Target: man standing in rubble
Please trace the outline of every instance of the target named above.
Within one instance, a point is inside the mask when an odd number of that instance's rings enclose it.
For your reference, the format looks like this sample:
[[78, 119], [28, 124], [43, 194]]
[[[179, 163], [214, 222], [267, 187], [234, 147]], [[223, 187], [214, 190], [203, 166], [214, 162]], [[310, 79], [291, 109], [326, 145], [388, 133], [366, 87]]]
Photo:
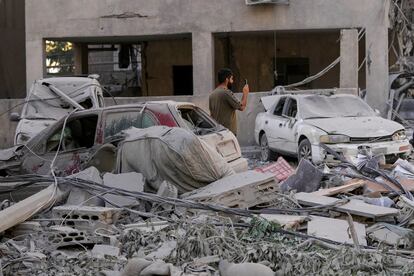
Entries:
[[234, 83], [233, 74], [231, 70], [227, 68], [222, 68], [218, 73], [218, 80], [220, 84], [217, 87], [211, 94], [209, 97], [209, 107], [211, 115], [216, 121], [237, 135], [237, 123], [236, 110], [244, 111], [247, 105], [247, 101], [249, 92], [249, 87], [247, 83], [243, 86], [243, 95], [241, 101], [237, 99], [231, 90], [233, 83]]

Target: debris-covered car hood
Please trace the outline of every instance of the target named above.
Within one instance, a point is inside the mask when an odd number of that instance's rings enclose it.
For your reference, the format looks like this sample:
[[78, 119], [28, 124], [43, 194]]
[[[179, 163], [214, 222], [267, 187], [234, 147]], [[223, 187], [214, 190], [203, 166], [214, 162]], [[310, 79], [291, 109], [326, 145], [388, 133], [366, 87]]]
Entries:
[[325, 131], [330, 134], [339, 134], [346, 135], [350, 137], [358, 137], [362, 138], [375, 137], [388, 136], [393, 134], [397, 131], [405, 128], [403, 126], [396, 122], [378, 117], [338, 117], [334, 118], [308, 119], [303, 121]]

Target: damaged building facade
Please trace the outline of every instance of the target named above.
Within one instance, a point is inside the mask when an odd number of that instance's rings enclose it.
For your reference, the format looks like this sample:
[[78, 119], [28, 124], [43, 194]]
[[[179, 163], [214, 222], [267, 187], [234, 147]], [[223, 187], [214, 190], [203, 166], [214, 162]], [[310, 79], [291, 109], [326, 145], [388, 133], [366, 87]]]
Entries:
[[[313, 89], [341, 87], [367, 89], [367, 103], [384, 112], [388, 93], [388, 60], [389, 2], [373, 0], [364, 1], [348, 0], [335, 1], [323, 0], [291, 0], [286, 4], [270, 4], [248, 5], [242, 0], [214, 1], [192, 0], [170, 1], [132, 1], [126, 0], [113, 2], [91, 1], [68, 1], [26, 0], [26, 81], [28, 88], [35, 79], [56, 75], [55, 65], [49, 63], [50, 55], [47, 51], [47, 42], [71, 43], [69, 65], [62, 61], [59, 65], [70, 67], [68, 75], [99, 74], [101, 83], [116, 96], [124, 97], [119, 102], [141, 101], [155, 98], [191, 101], [207, 109], [207, 97], [216, 84], [216, 72], [222, 67], [230, 67], [236, 75], [235, 91], [240, 91], [244, 79], [248, 79], [252, 92], [269, 92], [277, 85], [286, 85], [300, 81], [321, 71], [340, 57], [340, 62], [323, 76], [299, 88]], [[238, 138], [243, 146], [254, 144], [253, 127], [256, 114], [261, 111], [259, 100], [263, 93], [251, 93], [247, 112], [239, 113], [239, 123], [251, 125], [251, 128], [242, 128]]]

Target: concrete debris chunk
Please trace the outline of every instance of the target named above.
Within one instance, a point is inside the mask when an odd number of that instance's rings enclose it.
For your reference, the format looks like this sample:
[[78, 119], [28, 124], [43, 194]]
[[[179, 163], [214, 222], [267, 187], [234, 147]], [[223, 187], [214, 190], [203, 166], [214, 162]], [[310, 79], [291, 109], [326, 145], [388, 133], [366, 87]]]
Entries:
[[401, 246], [408, 249], [412, 249], [414, 246], [414, 232], [413, 230], [401, 227], [387, 223], [377, 223], [367, 228], [368, 237], [379, 242], [394, 246]]
[[299, 193], [295, 195], [295, 196], [299, 203], [308, 206], [329, 205], [331, 209], [337, 211], [375, 219], [388, 216], [396, 216], [399, 214], [399, 210], [395, 208], [390, 208], [368, 204], [360, 200], [355, 200], [351, 199], [349, 202], [345, 203], [336, 198], [316, 195], [314, 195], [311, 193]]
[[199, 202], [212, 203], [230, 207], [247, 208], [261, 204], [270, 202], [275, 198], [275, 194], [278, 190], [278, 185], [272, 174], [266, 174], [253, 171], [248, 171], [223, 178], [205, 187], [183, 195], [182, 198]]
[[97, 258], [105, 258], [105, 256], [118, 257], [120, 254], [120, 248], [118, 247], [107, 245], [105, 245], [95, 244], [92, 250], [92, 255]]
[[[86, 190], [75, 187], [72, 187], [67, 200], [66, 205], [73, 205], [96, 206], [104, 206], [105, 204], [103, 200], [95, 196]], [[73, 178], [85, 180], [94, 182], [99, 184], [103, 183], [100, 173], [95, 167], [90, 167], [80, 172], [67, 177], [69, 178]]]
[[[350, 229], [348, 222], [344, 220], [321, 217], [312, 216], [310, 221], [308, 223], [308, 228], [307, 232], [309, 236], [310, 235], [331, 240], [341, 243], [353, 244], [353, 241], [349, 227]], [[360, 223], [354, 222], [354, 227], [357, 234], [358, 240], [360, 245], [367, 246], [365, 225]]]
[[164, 259], [168, 257], [173, 251], [177, 246], [177, 242], [173, 240], [171, 241], [167, 241], [162, 244], [157, 250], [147, 255], [146, 258], [157, 259]]
[[[104, 174], [103, 179], [103, 184], [110, 188], [117, 188], [132, 192], [143, 192], [145, 183], [145, 179], [142, 174], [134, 172], [117, 174], [108, 173]], [[107, 200], [106, 207], [128, 207], [138, 205], [139, 201], [135, 198], [127, 196], [110, 194], [109, 193], [103, 196]], [[114, 205], [110, 204], [113, 203]]]

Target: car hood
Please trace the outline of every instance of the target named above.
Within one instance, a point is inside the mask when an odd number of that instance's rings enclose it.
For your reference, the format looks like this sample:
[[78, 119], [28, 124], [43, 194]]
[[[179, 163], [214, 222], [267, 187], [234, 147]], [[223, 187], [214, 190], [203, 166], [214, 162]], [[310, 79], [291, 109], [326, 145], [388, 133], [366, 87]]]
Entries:
[[377, 137], [388, 136], [393, 134], [397, 131], [405, 128], [400, 124], [390, 120], [384, 119], [380, 117], [338, 117], [336, 118], [306, 119], [303, 121], [308, 124], [316, 127], [321, 129], [330, 134], [339, 134], [346, 135], [350, 137], [366, 138], [373, 137]]

